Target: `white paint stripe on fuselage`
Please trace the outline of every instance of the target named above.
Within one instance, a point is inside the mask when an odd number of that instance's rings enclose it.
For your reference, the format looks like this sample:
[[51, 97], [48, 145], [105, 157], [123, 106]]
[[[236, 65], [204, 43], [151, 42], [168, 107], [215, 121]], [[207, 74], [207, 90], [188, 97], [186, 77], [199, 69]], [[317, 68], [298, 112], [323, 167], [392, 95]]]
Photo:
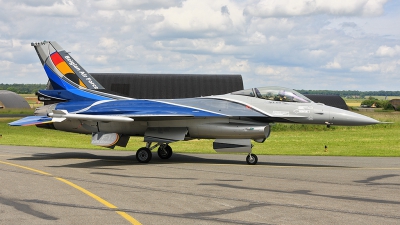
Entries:
[[253, 109], [267, 116], [271, 117], [273, 117], [261, 109], [247, 102], [242, 101], [234, 98], [230, 98], [226, 97], [228, 95], [218, 95], [216, 96], [212, 96], [202, 97], [204, 98], [215, 99], [224, 100], [237, 103], [242, 105], [251, 107], [251, 109]]

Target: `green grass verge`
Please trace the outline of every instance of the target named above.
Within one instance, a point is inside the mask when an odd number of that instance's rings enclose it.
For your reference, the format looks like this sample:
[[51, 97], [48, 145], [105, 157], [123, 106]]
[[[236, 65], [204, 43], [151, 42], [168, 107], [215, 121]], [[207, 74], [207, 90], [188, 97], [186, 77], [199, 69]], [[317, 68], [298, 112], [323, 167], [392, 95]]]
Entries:
[[2, 108], [4, 109], [0, 109], [0, 115], [4, 115], [4, 114], [8, 115], [15, 114], [23, 114], [28, 116], [29, 115], [33, 115], [35, 110], [36, 109], [30, 108], [20, 108], [16, 109], [12, 108]]
[[[326, 126], [286, 124], [277, 124], [273, 126], [271, 136], [263, 143], [254, 143], [253, 153], [260, 155], [313, 155], [336, 156], [400, 156], [400, 112], [367, 112], [363, 114], [385, 122], [393, 122], [393, 124], [382, 124], [370, 126], [356, 127], [336, 127], [326, 128]], [[0, 145], [42, 146], [49, 147], [58, 147], [84, 149], [106, 149], [89, 144], [91, 139], [90, 135], [77, 134], [53, 130], [40, 129], [33, 126], [27, 127], [10, 127], [6, 123], [16, 120], [11, 118], [0, 118], [0, 134], [2, 134], [2, 138], [0, 138]], [[212, 148], [212, 140], [193, 140], [173, 143], [171, 145], [175, 152], [188, 153], [216, 153]], [[136, 150], [144, 145], [142, 137], [132, 137], [127, 148], [116, 147], [116, 150]], [[325, 152], [325, 144], [328, 148]]]

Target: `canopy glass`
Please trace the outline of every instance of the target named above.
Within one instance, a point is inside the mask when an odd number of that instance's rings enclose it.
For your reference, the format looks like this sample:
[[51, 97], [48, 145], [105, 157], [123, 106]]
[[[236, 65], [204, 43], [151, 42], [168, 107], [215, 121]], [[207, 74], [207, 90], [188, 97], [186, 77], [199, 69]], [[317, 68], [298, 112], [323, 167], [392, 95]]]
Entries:
[[296, 91], [288, 88], [273, 86], [269, 87], [265, 87], [248, 89], [234, 92], [230, 93], [236, 95], [241, 95], [260, 98], [272, 101], [294, 102], [305, 103], [313, 102], [312, 101], [303, 95]]

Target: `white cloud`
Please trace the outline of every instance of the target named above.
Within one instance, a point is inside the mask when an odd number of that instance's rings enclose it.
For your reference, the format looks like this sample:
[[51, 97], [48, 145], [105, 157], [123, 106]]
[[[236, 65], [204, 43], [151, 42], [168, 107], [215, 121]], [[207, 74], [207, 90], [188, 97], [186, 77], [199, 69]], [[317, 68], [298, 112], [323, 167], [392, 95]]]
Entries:
[[368, 65], [361, 66], [357, 66], [352, 68], [351, 71], [358, 72], [376, 72], [380, 70], [380, 66], [377, 64], [366, 64]]
[[88, 59], [93, 63], [98, 63], [106, 65], [108, 61], [108, 57], [105, 55], [89, 55], [89, 58]]
[[80, 29], [84, 29], [89, 27], [91, 25], [87, 22], [83, 21], [77, 21], [76, 26], [75, 24], [76, 28]]
[[274, 76], [278, 75], [282, 73], [282, 70], [287, 70], [284, 68], [275, 68], [275, 69], [270, 66], [260, 66], [255, 69], [255, 73], [258, 75], [270, 75]]
[[386, 0], [368, 0], [366, 4], [364, 5], [363, 9], [362, 14], [366, 16], [375, 16], [380, 15], [382, 14], [384, 10], [383, 9], [384, 4], [388, 1]]
[[341, 65], [340, 64], [337, 60], [338, 59], [334, 59], [334, 60], [335, 61], [329, 62], [324, 66], [323, 67], [323, 68], [330, 69], [341, 69]]
[[281, 17], [304, 16], [324, 14], [343, 16], [355, 16], [359, 15], [364, 16], [377, 16], [383, 14], [383, 6], [387, 0], [337, 0], [333, 1], [319, 0], [261, 0], [254, 4], [252, 3], [247, 6], [244, 11], [245, 15], [259, 17]]
[[400, 68], [400, 60], [394, 60], [392, 61], [386, 61], [380, 64], [380, 66], [382, 74], [389, 75], [389, 77], [392, 73], [392, 75], [396, 74], [400, 79], [400, 74], [398, 72]]
[[12, 45], [12, 40], [10, 40], [0, 39], [0, 48], [9, 47], [13, 46]]
[[4, 60], [0, 60], [0, 67], [3, 72], [7, 69], [9, 69], [12, 64], [12, 62], [10, 61]]
[[11, 40], [12, 42], [12, 46], [13, 48], [22, 47], [21, 41], [17, 39], [13, 39]]
[[249, 65], [247, 60], [243, 60], [233, 63], [231, 63], [227, 66], [229, 66], [229, 71], [234, 73], [238, 73], [249, 72], [250, 70], [250, 65]]
[[[399, 86], [385, 78], [400, 79], [399, 68], [400, 55], [399, 48], [400, 32], [395, 27], [395, 21], [399, 21], [400, 9], [396, 1], [346, 0], [333, 1], [319, 0], [312, 1], [292, 0], [267, 1], [251, 0], [240, 1], [234, 0], [192, 0], [118, 1], [114, 0], [84, 1], [72, 0], [66, 1], [34, 0], [8, 1], [0, 0], [0, 63], [1, 69], [0, 82], [9, 83], [35, 83], [39, 81], [45, 84], [47, 80], [34, 50], [29, 44], [34, 41], [55, 40], [68, 51], [72, 51], [72, 56], [89, 72], [183, 73], [214, 74], [238, 73], [242, 75], [246, 87], [274, 85], [310, 89], [340, 89], [355, 88], [375, 90], [375, 85], [397, 90]], [[375, 79], [378, 76], [386, 79]]]
[[178, 7], [181, 6], [183, 0], [133, 0], [135, 1], [129, 0], [97, 0], [93, 2], [93, 6], [103, 10], [132, 10], [145, 9], [150, 10], [148, 9], [168, 8], [176, 6]]
[[400, 46], [398, 45], [391, 47], [384, 45], [385, 46], [380, 46], [376, 52], [376, 55], [384, 57], [392, 57], [398, 55], [400, 55]]
[[[206, 0], [202, 1], [196, 1], [192, 0], [183, 2], [182, 7], [174, 7], [167, 9], [162, 9], [155, 11], [164, 17], [164, 20], [157, 24], [153, 28], [152, 35], [156, 36], [161, 35], [165, 35], [169, 36], [174, 35], [181, 35], [185, 34], [190, 36], [188, 33], [196, 32], [196, 35], [211, 37], [219, 35], [227, 35], [236, 32], [238, 28], [240, 29], [244, 22], [244, 18], [241, 9], [237, 7], [237, 5], [227, 0], [219, 1]], [[228, 10], [229, 14], [225, 13], [221, 13], [221, 10]]]
[[208, 54], [212, 53], [219, 54], [223, 54], [232, 53], [238, 49], [234, 46], [226, 44], [224, 39], [220, 38], [212, 39], [208, 39], [200, 38], [198, 39], [177, 39], [170, 41], [159, 41], [155, 42], [153, 46], [156, 48], [166, 50], [173, 51], [188, 52], [200, 54]]
[[253, 44], [257, 45], [258, 44], [262, 44], [266, 43], [267, 39], [266, 39], [265, 35], [257, 31], [249, 37], [248, 42], [249, 44]]
[[101, 37], [99, 43], [99, 47], [110, 48], [114, 48], [118, 46], [117, 40], [116, 42], [113, 38], [111, 38]]
[[65, 0], [61, 1], [54, 2], [52, 5], [28, 5], [22, 4], [18, 6], [18, 10], [19, 10], [26, 15], [48, 16], [54, 16], [58, 17], [67, 16], [78, 16], [79, 14], [78, 8], [75, 5], [73, 1]]

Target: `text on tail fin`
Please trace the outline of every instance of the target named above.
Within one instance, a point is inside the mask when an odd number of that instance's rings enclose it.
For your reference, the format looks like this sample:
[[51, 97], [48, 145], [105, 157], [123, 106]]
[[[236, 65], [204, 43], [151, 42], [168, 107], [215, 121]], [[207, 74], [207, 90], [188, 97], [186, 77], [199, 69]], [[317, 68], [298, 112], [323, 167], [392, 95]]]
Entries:
[[[104, 87], [97, 81], [85, 70], [59, 45], [55, 42], [51, 41], [46, 41], [39, 43], [33, 43], [30, 45], [34, 46], [43, 65], [43, 66], [47, 66], [60, 78], [64, 81], [77, 88], [98, 89], [104, 89]], [[50, 80], [53, 84], [55, 81]]]

